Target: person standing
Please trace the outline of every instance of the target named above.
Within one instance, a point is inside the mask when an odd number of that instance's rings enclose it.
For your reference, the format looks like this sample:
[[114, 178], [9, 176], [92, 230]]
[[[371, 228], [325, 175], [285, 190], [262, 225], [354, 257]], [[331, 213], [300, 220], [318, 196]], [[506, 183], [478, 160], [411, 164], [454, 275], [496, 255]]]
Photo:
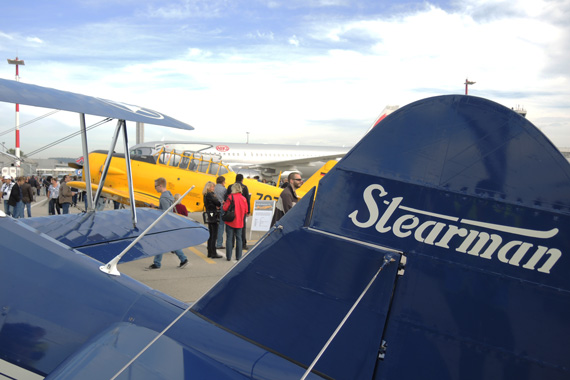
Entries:
[[221, 203], [214, 192], [215, 186], [214, 182], [208, 181], [203, 190], [203, 201], [206, 213], [206, 219], [205, 221], [208, 225], [210, 235], [207, 244], [208, 258], [221, 258], [222, 256], [217, 254], [216, 249], [216, 245], [219, 221], [219, 210], [221, 206]]
[[65, 175], [61, 182], [58, 199], [59, 199], [59, 203], [63, 211], [62, 214], [69, 214], [69, 209], [72, 203], [72, 199], [75, 194], [67, 184], [71, 178], [69, 175]]
[[271, 225], [273, 225], [279, 220], [297, 203], [299, 199], [296, 194], [296, 190], [302, 185], [302, 180], [300, 174], [295, 172], [289, 174], [288, 179], [287, 185], [281, 193], [279, 198], [276, 204], [275, 209], [272, 220]]
[[11, 191], [14, 185], [12, 181], [10, 176], [7, 175], [3, 177], [3, 184], [1, 188], [2, 197], [4, 205], [4, 210], [5, 214], [9, 216], [13, 214], [12, 213], [11, 207], [8, 203]]
[[[243, 174], [236, 174], [236, 183], [240, 184], [242, 190], [242, 194], [246, 200], [247, 208], [246, 212], [243, 216], [242, 240], [243, 249], [248, 249], [246, 237], [246, 219], [249, 214], [251, 209], [250, 206], [250, 197], [248, 188], [243, 182]], [[226, 193], [226, 199], [231, 192], [230, 188], [234, 185], [231, 185], [228, 189]], [[227, 241], [226, 244], [227, 246]]]
[[[35, 177], [36, 176], [30, 176], [28, 177], [27, 178], [26, 183], [29, 183], [30, 186], [35, 195], [36, 192], [38, 187], [39, 186]], [[31, 199], [33, 200], [31, 201], [35, 201], [35, 197]], [[37, 195], [39, 195], [39, 190], [38, 193]]]
[[9, 205], [12, 211], [12, 216], [15, 218], [24, 218], [24, 212], [23, 193], [22, 186], [24, 182], [24, 177], [17, 177], [16, 182], [12, 188], [8, 202]]
[[[74, 192], [74, 194], [72, 197], [72, 205], [73, 207], [77, 207], [77, 203], [78, 197], [79, 192], [77, 188], [71, 188], [72, 192]], [[73, 176], [72, 180], [75, 181], [79, 180], [77, 176]], [[115, 207], [116, 210], [119, 207]]]
[[[216, 184], [214, 190], [216, 197], [221, 204], [223, 204], [227, 192], [225, 182], [225, 176], [219, 176], [216, 180]], [[225, 224], [222, 220], [223, 211], [220, 207], [219, 218], [217, 236], [216, 245], [216, 249], [224, 249], [223, 242], [223, 236], [224, 232]]]
[[[180, 215], [188, 217], [188, 212], [186, 206], [181, 203], [178, 203], [175, 207], [175, 212]], [[177, 194], [174, 195], [174, 200], [177, 201], [180, 199], [181, 195], [177, 193]]]
[[56, 178], [50, 176], [46, 179], [51, 183], [47, 191], [47, 198], [49, 199], [48, 210], [49, 215], [55, 215], [55, 213], [60, 214], [60, 208], [58, 199], [59, 197], [59, 184]]
[[25, 181], [22, 186], [23, 200], [24, 207], [27, 211], [27, 217], [31, 219], [31, 203], [34, 201], [35, 189], [30, 182], [33, 177], [25, 177]]
[[248, 210], [247, 200], [242, 193], [242, 185], [237, 182], [231, 186], [231, 193], [226, 200], [223, 206], [223, 211], [228, 211], [228, 210], [233, 202], [235, 213], [235, 217], [233, 221], [225, 222], [227, 231], [226, 244], [226, 256], [227, 262], [231, 260], [234, 241], [234, 235], [236, 240], [236, 260], [241, 260], [243, 246], [242, 243], [242, 230], [244, 227], [244, 218]]
[[[150, 206], [154, 208], [158, 208], [160, 210], [167, 210], [174, 202], [174, 198], [170, 191], [166, 189], [166, 182], [165, 178], [161, 177], [155, 180], [155, 190], [161, 194], [159, 199], [159, 203], [158, 207], [152, 204]], [[173, 251], [178, 257], [180, 260], [180, 264], [178, 268], [185, 268], [188, 264], [188, 260], [182, 251], [183, 250], [178, 249], [178, 250]], [[154, 262], [146, 269], [153, 270], [160, 269], [163, 254], [155, 255]]]

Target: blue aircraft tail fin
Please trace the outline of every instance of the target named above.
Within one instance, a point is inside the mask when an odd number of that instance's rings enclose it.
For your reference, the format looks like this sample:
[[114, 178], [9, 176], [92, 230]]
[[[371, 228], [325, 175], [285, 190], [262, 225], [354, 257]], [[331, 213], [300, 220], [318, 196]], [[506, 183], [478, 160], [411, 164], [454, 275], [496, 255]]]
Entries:
[[570, 349], [566, 343], [570, 337], [570, 297], [568, 229], [570, 225], [570, 165], [536, 127], [516, 113], [489, 100], [465, 96], [444, 96], [421, 100], [396, 111], [375, 128], [320, 181], [318, 194], [308, 193], [242, 261], [192, 308], [196, 314], [307, 369], [331, 339], [330, 343], [312, 370], [324, 377], [339, 379], [367, 379], [568, 378], [570, 374]]
[[[133, 228], [130, 210], [114, 210], [77, 214], [55, 215], [44, 217], [38, 217], [19, 220], [28, 225], [70, 247], [104, 263], [108, 262], [121, 252], [161, 215], [162, 211], [142, 208], [137, 210], [138, 227]], [[190, 219], [181, 217], [173, 213], [169, 213], [142, 239], [121, 259], [121, 263], [132, 261], [179, 249], [197, 245], [202, 243], [208, 239], [208, 230], [202, 225]]]

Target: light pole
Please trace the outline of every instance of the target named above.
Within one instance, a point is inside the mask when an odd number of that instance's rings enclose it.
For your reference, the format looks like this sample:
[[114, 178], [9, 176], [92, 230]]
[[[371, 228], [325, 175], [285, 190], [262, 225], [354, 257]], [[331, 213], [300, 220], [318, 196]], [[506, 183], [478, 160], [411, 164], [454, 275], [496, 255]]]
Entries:
[[[20, 147], [19, 124], [19, 104], [16, 103], [15, 107], [16, 111], [16, 118], [15, 141], [15, 155], [19, 160], [20, 156]], [[24, 60], [19, 60], [17, 56], [15, 59], [7, 59], [8, 63], [16, 66], [16, 71], [15, 80], [19, 82], [19, 65], [25, 65]], [[20, 175], [19, 170], [20, 172], [20, 162], [18, 159], [16, 162], [16, 171], [17, 175]]]
[[466, 78], [464, 85], [465, 83], [465, 95], [468, 95], [468, 86], [471, 85], [475, 84], [477, 82], [471, 81], [470, 81]]

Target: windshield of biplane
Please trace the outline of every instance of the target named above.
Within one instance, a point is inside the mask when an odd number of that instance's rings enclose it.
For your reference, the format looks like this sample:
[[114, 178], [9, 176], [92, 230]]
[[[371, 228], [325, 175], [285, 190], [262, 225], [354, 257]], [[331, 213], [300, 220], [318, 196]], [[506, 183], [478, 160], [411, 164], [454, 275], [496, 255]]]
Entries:
[[155, 156], [157, 159], [157, 163], [185, 170], [199, 172], [216, 176], [224, 175], [230, 171], [229, 167], [221, 162], [221, 157], [216, 155], [205, 154], [189, 151], [185, 151], [181, 153], [174, 150], [169, 150], [161, 149]]

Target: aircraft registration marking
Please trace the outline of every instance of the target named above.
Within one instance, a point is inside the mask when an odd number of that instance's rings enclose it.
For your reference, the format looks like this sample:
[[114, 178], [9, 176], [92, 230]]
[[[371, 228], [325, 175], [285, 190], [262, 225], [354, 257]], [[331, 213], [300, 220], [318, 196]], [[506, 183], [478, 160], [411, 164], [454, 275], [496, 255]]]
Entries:
[[257, 200], [277, 200], [280, 198], [278, 197], [272, 197], [271, 195], [267, 195], [260, 193], [256, 193], [257, 197], [258, 196]]

